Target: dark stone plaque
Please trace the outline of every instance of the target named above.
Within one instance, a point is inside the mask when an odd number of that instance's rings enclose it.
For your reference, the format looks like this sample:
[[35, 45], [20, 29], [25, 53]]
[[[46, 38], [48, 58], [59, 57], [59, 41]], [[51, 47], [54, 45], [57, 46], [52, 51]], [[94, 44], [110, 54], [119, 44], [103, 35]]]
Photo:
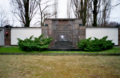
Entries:
[[56, 30], [54, 30], [55, 46], [55, 47], [59, 48], [57, 47], [62, 48], [72, 47], [72, 40], [73, 42], [72, 38], [73, 34], [72, 26], [68, 24], [69, 25], [55, 25]]

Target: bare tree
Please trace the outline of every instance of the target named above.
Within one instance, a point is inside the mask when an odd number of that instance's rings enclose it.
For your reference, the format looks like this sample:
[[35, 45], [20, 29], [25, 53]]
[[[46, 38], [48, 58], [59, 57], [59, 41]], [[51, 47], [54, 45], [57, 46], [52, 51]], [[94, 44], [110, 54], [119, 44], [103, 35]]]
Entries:
[[30, 25], [30, 23], [33, 18], [37, 12], [37, 6], [38, 6], [35, 0], [11, 0], [11, 3], [13, 6], [14, 7], [13, 12], [16, 17], [21, 23], [21, 25], [25, 27], [29, 27]]
[[109, 18], [111, 10], [111, 0], [98, 0], [97, 9], [97, 18], [96, 23], [97, 21], [97, 26], [106, 26], [107, 23], [105, 23], [109, 20], [110, 16]]
[[104, 25], [105, 27], [106, 22], [109, 18], [110, 13], [111, 9], [111, 0], [71, 0], [70, 4], [71, 3], [72, 4], [71, 7], [73, 11], [76, 18], [82, 18], [83, 24], [83, 26], [97, 26], [100, 25], [98, 26]]
[[1, 27], [2, 27], [9, 24], [9, 20], [7, 18], [7, 14], [6, 13], [2, 8], [1, 6], [0, 9], [0, 23]]
[[71, 0], [70, 4], [71, 2], [71, 7], [73, 11], [75, 17], [77, 18], [81, 18], [80, 15], [80, 6], [79, 1], [81, 0]]
[[103, 6], [104, 4], [103, 8], [104, 6], [103, 10], [103, 14], [102, 17], [103, 15], [102, 23], [105, 27], [106, 25], [106, 21], [110, 20], [109, 19], [110, 14], [111, 10], [111, 0], [103, 0]]
[[86, 20], [88, 19], [85, 19], [89, 16], [87, 15], [88, 11], [88, 7], [90, 7], [88, 5], [90, 1], [91, 0], [71, 0], [71, 6], [73, 11], [76, 18], [82, 18], [83, 24], [84, 27], [86, 24]]
[[55, 18], [57, 18], [58, 10], [58, 0], [54, 0], [53, 11], [53, 15], [54, 13]]
[[[40, 23], [41, 26], [44, 26], [44, 20], [45, 18], [49, 18], [56, 15], [54, 12], [53, 15], [49, 8], [51, 7], [52, 9], [52, 5], [53, 5], [55, 4], [50, 4], [50, 2], [52, 1], [48, 0], [43, 3], [42, 1], [44, 0], [36, 0], [37, 3], [39, 7], [39, 9], [40, 21], [37, 21], [36, 24], [39, 23]], [[49, 2], [49, 6], [48, 4]]]
[[86, 12], [87, 10], [86, 15], [86, 24], [84, 25], [88, 26], [92, 26], [93, 16], [92, 11], [92, 7], [91, 3], [92, 5], [92, 0], [89, 0], [87, 3], [87, 8]]
[[67, 0], [67, 17], [70, 18], [71, 18], [71, 11], [72, 13], [71, 8], [71, 1], [69, 0]]

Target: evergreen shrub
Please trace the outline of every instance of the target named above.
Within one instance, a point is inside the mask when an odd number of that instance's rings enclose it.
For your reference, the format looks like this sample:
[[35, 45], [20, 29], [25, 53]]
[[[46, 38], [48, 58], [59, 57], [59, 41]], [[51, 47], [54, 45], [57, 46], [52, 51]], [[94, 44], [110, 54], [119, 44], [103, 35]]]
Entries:
[[78, 45], [79, 49], [86, 51], [100, 51], [109, 49], [113, 48], [114, 43], [112, 43], [112, 40], [107, 40], [108, 36], [106, 36], [100, 39], [94, 37], [93, 41], [91, 38], [91, 37], [87, 39], [81, 40], [78, 42], [77, 43], [77, 47]]
[[27, 38], [23, 40], [19, 38], [17, 38], [19, 47], [24, 51], [42, 51], [48, 48], [49, 45], [52, 40], [52, 37], [47, 38], [43, 38], [44, 35], [43, 34], [38, 37], [34, 37], [34, 38], [33, 40], [33, 35], [29, 37], [31, 38]]

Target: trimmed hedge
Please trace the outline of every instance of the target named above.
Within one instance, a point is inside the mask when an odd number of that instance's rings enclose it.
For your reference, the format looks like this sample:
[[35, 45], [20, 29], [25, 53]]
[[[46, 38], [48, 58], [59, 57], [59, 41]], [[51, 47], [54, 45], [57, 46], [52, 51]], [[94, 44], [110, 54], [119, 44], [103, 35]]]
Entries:
[[19, 38], [17, 38], [19, 47], [24, 51], [42, 51], [46, 49], [46, 47], [47, 49], [49, 45], [52, 40], [52, 38], [51, 37], [47, 38], [43, 38], [44, 35], [43, 34], [41, 35], [37, 38], [38, 37], [34, 37], [34, 40], [32, 35], [30, 38], [25, 38], [27, 39], [22, 40]]
[[109, 49], [113, 48], [114, 43], [112, 43], [112, 40], [107, 40], [108, 36], [106, 36], [101, 39], [95, 38], [95, 36], [93, 41], [91, 38], [91, 37], [87, 39], [81, 40], [79, 41], [81, 42], [77, 42], [77, 46], [82, 50], [87, 51], [100, 51]]

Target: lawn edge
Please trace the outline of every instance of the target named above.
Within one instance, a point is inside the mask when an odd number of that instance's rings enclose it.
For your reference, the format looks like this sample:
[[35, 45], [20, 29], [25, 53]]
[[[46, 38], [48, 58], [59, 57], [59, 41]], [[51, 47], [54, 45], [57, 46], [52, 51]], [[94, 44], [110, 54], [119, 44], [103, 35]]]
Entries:
[[42, 55], [53, 56], [57, 56], [70, 55], [81, 55], [94, 56], [100, 56], [98, 55], [105, 56], [120, 56], [120, 53], [0, 53], [0, 55]]

